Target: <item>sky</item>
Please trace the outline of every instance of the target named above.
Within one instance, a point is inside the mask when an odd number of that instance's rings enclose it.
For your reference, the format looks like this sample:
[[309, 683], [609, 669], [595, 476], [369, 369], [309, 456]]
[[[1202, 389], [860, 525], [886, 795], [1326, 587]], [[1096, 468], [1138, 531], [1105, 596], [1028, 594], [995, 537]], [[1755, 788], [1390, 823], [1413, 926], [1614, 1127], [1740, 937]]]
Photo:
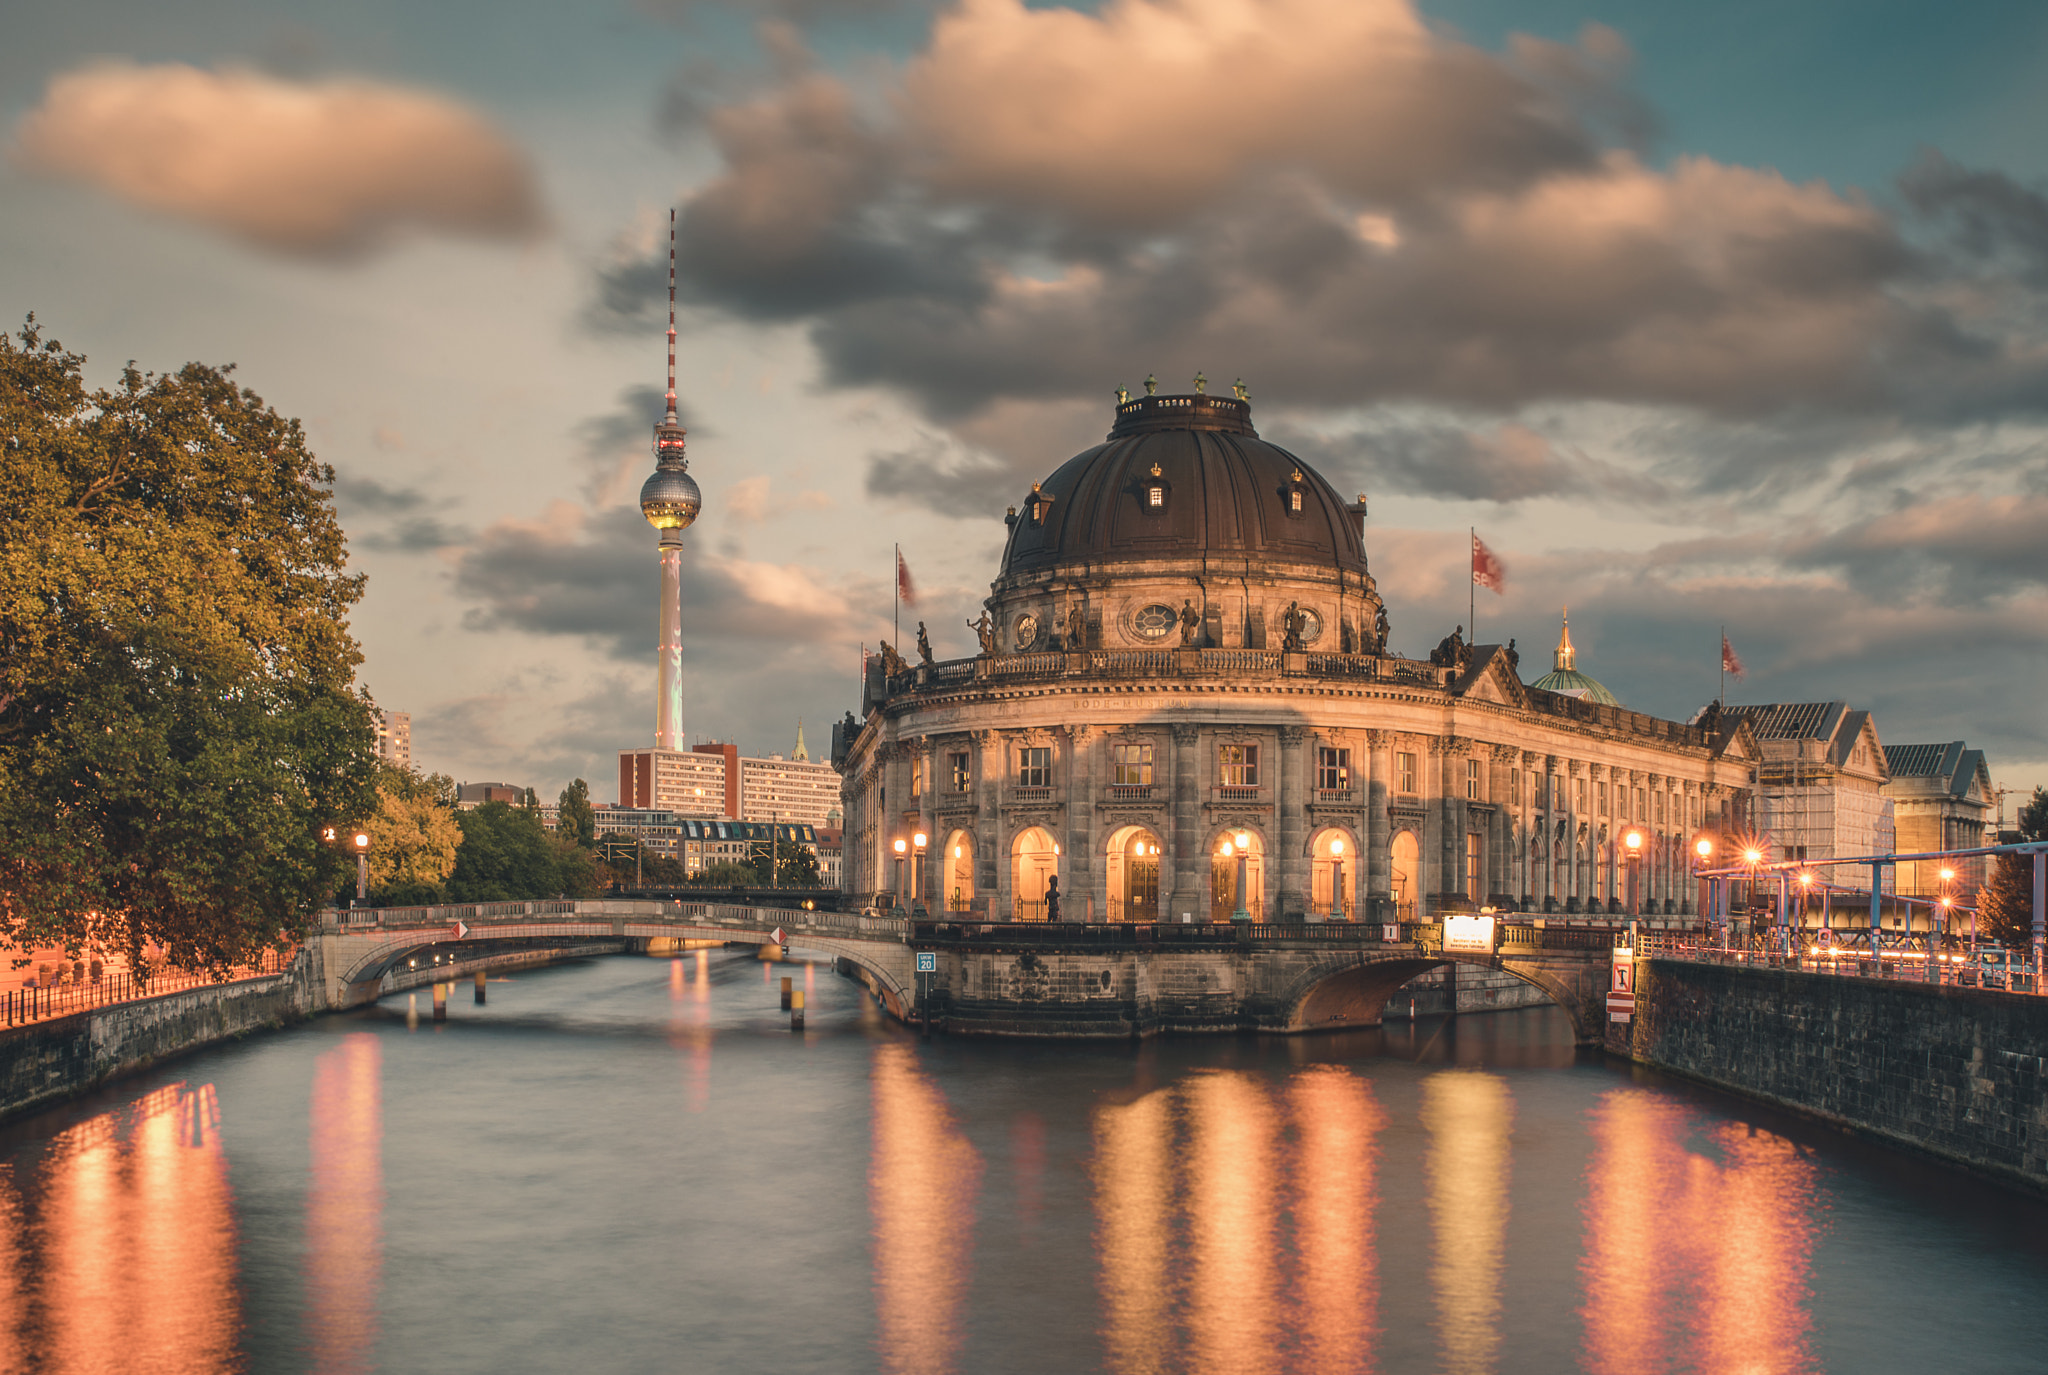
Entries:
[[240, 381], [307, 427], [369, 589], [353, 620], [376, 701], [410, 713], [421, 768], [554, 791], [578, 775], [612, 798], [615, 750], [651, 744], [658, 572], [655, 536], [635, 509], [663, 387], [668, 215], [678, 216], [679, 390], [705, 511], [686, 538], [685, 729], [757, 754], [829, 743], [829, 723], [857, 704], [860, 651], [891, 635], [893, 546], [901, 545], [940, 657], [965, 656], [1002, 548], [1004, 508], [1108, 429], [1116, 387], [1244, 378], [1260, 431], [1372, 503], [1366, 543], [1400, 652], [1420, 656], [1467, 616], [1469, 527], [1503, 559], [1506, 591], [1478, 593], [1478, 640], [1517, 639], [1534, 678], [1569, 606], [1579, 663], [1635, 709], [1685, 720], [1717, 693], [1722, 628], [1747, 669], [1730, 702], [1841, 699], [1872, 710], [1888, 744], [1967, 739], [2007, 789], [2048, 782], [2048, 142], [2048, 6], [1975, 0], [1736, 0], [1720, 5], [1577, 0], [1125, 0], [1071, 7], [1014, 0], [602, 0], [590, 5], [79, 1], [10, 8], [0, 59], [0, 317], [37, 319], [109, 384], [123, 365], [236, 364]]

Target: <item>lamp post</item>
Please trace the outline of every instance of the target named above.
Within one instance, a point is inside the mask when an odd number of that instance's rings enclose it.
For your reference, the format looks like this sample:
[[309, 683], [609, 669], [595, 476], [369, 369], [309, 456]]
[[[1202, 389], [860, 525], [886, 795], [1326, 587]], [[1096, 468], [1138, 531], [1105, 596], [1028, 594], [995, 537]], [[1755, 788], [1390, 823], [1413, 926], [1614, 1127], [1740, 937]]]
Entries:
[[1640, 863], [1646, 836], [1639, 827], [1630, 826], [1622, 836], [1626, 857], [1627, 910], [1630, 927], [1630, 943], [1633, 948], [1636, 944], [1637, 926], [1639, 918], [1639, 900]]
[[893, 849], [895, 853], [895, 881], [893, 887], [894, 894], [900, 900], [904, 897], [903, 884], [905, 857], [908, 843], [900, 837], [893, 842]]
[[[1695, 884], [1699, 873], [1709, 862], [1715, 847], [1711, 838], [1702, 835], [1696, 841], [1694, 847], [1695, 861], [1694, 866]], [[1720, 880], [1710, 880], [1711, 885], [1708, 900], [1709, 910], [1707, 914], [1709, 930], [1720, 921], [1722, 915], [1718, 900], [1720, 892]]]
[[1235, 847], [1237, 859], [1236, 890], [1236, 907], [1230, 919], [1234, 922], [1249, 922], [1251, 918], [1247, 906], [1247, 870], [1250, 835], [1245, 832], [1238, 832], [1235, 837]]
[[[1763, 858], [1761, 850], [1753, 846], [1745, 848], [1743, 856], [1749, 871], [1746, 905], [1746, 910], [1753, 912], [1755, 898], [1754, 889], [1757, 868]], [[1753, 915], [1750, 920], [1750, 936], [1755, 935]]]
[[1799, 913], [1799, 925], [1792, 938], [1795, 941], [1803, 938], [1804, 918], [1810, 904], [1810, 893], [1814, 875], [1808, 871], [1803, 871], [1798, 874], [1800, 904]]
[[367, 853], [370, 843], [370, 837], [366, 832], [358, 831], [351, 837], [357, 860], [357, 891], [356, 898], [358, 905], [366, 900], [367, 880]]
[[912, 836], [911, 899], [914, 911], [921, 903], [923, 898], [923, 875], [925, 851], [928, 843], [928, 835], [920, 830]]
[[1346, 920], [1344, 877], [1344, 856], [1345, 844], [1343, 837], [1334, 837], [1331, 842], [1331, 851], [1335, 865], [1333, 881], [1333, 897], [1334, 915], [1337, 920]]

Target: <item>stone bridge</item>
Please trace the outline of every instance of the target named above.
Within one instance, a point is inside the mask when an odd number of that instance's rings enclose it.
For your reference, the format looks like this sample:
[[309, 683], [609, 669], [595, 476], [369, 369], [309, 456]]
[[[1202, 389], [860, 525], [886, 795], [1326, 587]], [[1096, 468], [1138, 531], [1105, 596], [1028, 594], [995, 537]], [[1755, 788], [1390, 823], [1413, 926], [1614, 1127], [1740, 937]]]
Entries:
[[[1331, 923], [1217, 925], [958, 922], [688, 901], [602, 900], [459, 905], [332, 912], [320, 936], [329, 1007], [371, 1002], [386, 993], [509, 963], [531, 963], [539, 952], [643, 949], [662, 940], [768, 944], [779, 929], [790, 944], [846, 960], [892, 1016], [911, 1021], [923, 1005], [937, 1027], [961, 1034], [1118, 1037], [1170, 1032], [1266, 1031], [1287, 1033], [1377, 1025], [1394, 991], [1421, 973], [1448, 963], [1499, 969], [1539, 988], [1567, 1012], [1583, 1045], [1601, 1041], [1609, 959], [1619, 928], [1584, 924], [1502, 925], [1493, 950], [1444, 950], [1440, 925]], [[914, 969], [916, 951], [932, 951], [937, 966], [920, 991]]]

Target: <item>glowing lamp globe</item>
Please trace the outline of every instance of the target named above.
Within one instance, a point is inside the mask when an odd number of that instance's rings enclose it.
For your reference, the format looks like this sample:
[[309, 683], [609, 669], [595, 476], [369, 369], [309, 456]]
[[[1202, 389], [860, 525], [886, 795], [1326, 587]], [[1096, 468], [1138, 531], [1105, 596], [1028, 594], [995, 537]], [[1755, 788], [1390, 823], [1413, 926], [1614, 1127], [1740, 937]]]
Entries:
[[651, 475], [641, 489], [639, 501], [643, 516], [658, 530], [682, 530], [693, 523], [701, 507], [701, 492], [693, 477], [680, 468], [660, 467]]

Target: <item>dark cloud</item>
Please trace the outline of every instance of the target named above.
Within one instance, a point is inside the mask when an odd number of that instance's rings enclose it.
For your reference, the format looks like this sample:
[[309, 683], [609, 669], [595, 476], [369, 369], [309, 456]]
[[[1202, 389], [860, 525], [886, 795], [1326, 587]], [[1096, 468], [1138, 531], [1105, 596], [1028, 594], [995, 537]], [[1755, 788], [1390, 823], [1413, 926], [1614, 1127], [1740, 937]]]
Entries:
[[462, 544], [471, 536], [467, 527], [446, 522], [433, 513], [433, 508], [450, 509], [454, 502], [432, 498], [418, 488], [389, 486], [371, 478], [338, 473], [333, 487], [337, 512], [350, 532], [351, 543], [369, 550], [404, 553], [432, 552]]
[[403, 513], [423, 509], [429, 502], [429, 498], [417, 488], [388, 486], [373, 479], [338, 471], [332, 488], [337, 510], [341, 515], [362, 514], [383, 515]]
[[1299, 431], [1283, 423], [1267, 430], [1275, 441], [1311, 462], [1341, 487], [1442, 498], [1514, 502], [1533, 498], [1602, 495], [1648, 504], [1669, 499], [1665, 486], [1584, 456], [1562, 451], [1553, 440], [1520, 423], [1479, 429], [1449, 424], [1391, 423], [1334, 438]]
[[944, 515], [959, 517], [1000, 515], [1003, 492], [1019, 490], [1028, 479], [1020, 468], [982, 453], [965, 453], [939, 439], [929, 437], [915, 448], [871, 456], [865, 485], [869, 495], [906, 501]]
[[[724, 169], [690, 197], [681, 221], [689, 297], [748, 320], [807, 323], [830, 384], [895, 388], [951, 427], [1006, 401], [1096, 396], [1142, 363], [1168, 376], [1245, 374], [1268, 401], [1327, 410], [1395, 400], [1509, 413], [1540, 403], [1593, 400], [1672, 409], [1736, 425], [1781, 418], [1902, 416], [1941, 426], [1964, 416], [2048, 410], [2048, 365], [2037, 348], [2048, 203], [2027, 188], [1930, 157], [1907, 175], [1897, 215], [1853, 194], [1696, 157], [1653, 168], [1632, 152], [1655, 133], [1619, 36], [1595, 27], [1570, 46], [1519, 38], [1495, 54], [1431, 31], [1401, 0], [1112, 1], [1093, 14], [993, 1], [947, 11], [894, 85], [870, 100], [790, 50], [767, 88], [703, 114]], [[599, 318], [636, 320], [658, 296], [660, 264], [651, 258], [600, 273]], [[1571, 479], [1509, 463], [1501, 475], [1546, 490]], [[885, 489], [906, 460], [899, 454], [876, 470]], [[1238, 26], [1256, 19], [1261, 42], [1248, 46]], [[1462, 465], [1477, 480], [1489, 460], [1474, 453]]]

